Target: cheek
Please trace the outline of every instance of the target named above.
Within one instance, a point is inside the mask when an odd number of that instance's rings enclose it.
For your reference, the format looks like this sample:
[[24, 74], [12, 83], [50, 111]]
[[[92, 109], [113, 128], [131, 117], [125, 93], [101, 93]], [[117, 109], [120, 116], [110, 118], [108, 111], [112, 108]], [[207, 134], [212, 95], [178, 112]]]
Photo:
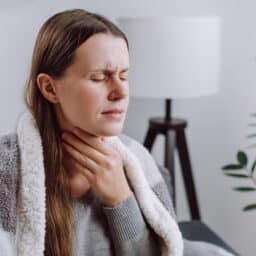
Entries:
[[94, 113], [101, 110], [104, 104], [106, 97], [104, 90], [101, 88], [92, 88], [88, 86], [87, 88], [84, 88], [79, 91], [75, 100], [77, 102], [78, 106], [82, 108], [80, 111], [83, 109], [84, 110], [87, 112], [91, 112]]
[[66, 93], [63, 96], [61, 101], [61, 105], [64, 113], [66, 114], [69, 119], [74, 121], [80, 118], [81, 117], [89, 116], [97, 114], [97, 112], [101, 111], [104, 103], [104, 94], [102, 91], [89, 88], [80, 88], [80, 90], [76, 90], [70, 91]]

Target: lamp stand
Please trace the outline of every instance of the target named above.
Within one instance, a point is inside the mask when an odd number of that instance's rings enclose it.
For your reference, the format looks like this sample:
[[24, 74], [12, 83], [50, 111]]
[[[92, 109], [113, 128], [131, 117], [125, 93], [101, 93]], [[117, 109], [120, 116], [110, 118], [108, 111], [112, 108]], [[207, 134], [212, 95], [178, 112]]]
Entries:
[[149, 121], [149, 126], [144, 142], [144, 146], [150, 151], [151, 151], [155, 140], [158, 134], [163, 134], [165, 137], [165, 151], [164, 166], [168, 169], [170, 173], [173, 191], [172, 195], [173, 199], [174, 208], [176, 208], [175, 187], [175, 178], [174, 157], [174, 153], [177, 146], [177, 148], [181, 166], [183, 179], [184, 181], [187, 198], [189, 204], [190, 212], [192, 219], [200, 220], [200, 215], [198, 203], [195, 188], [192, 171], [186, 139], [185, 133], [185, 129], [187, 125], [186, 120], [173, 118], [171, 116], [171, 99], [165, 99], [165, 118], [151, 118]]

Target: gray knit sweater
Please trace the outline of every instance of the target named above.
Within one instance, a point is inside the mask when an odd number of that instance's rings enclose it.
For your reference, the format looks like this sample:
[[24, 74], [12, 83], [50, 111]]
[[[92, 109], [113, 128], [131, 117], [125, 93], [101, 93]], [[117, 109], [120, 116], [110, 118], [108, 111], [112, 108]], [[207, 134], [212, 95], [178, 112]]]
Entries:
[[[119, 139], [139, 160], [146, 179], [146, 185], [143, 180], [131, 175], [131, 180], [135, 180], [134, 192], [129, 198], [113, 208], [104, 207], [102, 203], [91, 190], [82, 198], [76, 201], [75, 205], [77, 234], [75, 255], [82, 256], [105, 256], [116, 255], [120, 256], [137, 255], [181, 255], [180, 247], [175, 245], [180, 243], [179, 232], [176, 228], [176, 224], [169, 220], [168, 215], [175, 220], [175, 216], [167, 188], [159, 171], [153, 159], [146, 149], [139, 143], [124, 135], [120, 135]], [[14, 255], [23, 256], [35, 255], [42, 256], [44, 251], [45, 213], [44, 177], [44, 173], [39, 171], [35, 174], [34, 170], [43, 170], [42, 152], [35, 142], [39, 137], [35, 127], [29, 127], [24, 119], [16, 132], [0, 137], [0, 255], [10, 256]], [[215, 246], [205, 243], [184, 240], [184, 256], [229, 256], [230, 254]], [[153, 198], [151, 203], [156, 205], [156, 211], [151, 206], [149, 198]], [[160, 211], [157, 216], [157, 209], [162, 207], [161, 203], [166, 208]], [[166, 219], [171, 229], [161, 222]], [[24, 152], [24, 145], [30, 149]], [[144, 195], [147, 202], [143, 203]], [[141, 180], [142, 184], [135, 185]], [[129, 166], [129, 157], [127, 164]], [[20, 136], [23, 131], [24, 135]]]

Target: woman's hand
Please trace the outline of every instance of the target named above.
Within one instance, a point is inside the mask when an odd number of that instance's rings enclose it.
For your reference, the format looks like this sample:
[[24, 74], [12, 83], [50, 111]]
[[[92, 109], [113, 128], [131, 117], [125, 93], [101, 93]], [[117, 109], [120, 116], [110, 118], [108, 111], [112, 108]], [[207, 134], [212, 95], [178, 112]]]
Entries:
[[71, 195], [72, 197], [77, 199], [81, 197], [88, 192], [88, 191], [91, 187], [86, 177], [77, 170], [76, 169], [76, 160], [69, 154], [64, 149], [63, 154], [63, 165], [64, 167], [67, 171], [69, 178], [70, 185], [71, 189]]
[[[77, 128], [71, 133], [64, 132], [62, 136], [64, 149], [72, 158], [72, 178], [78, 182], [73, 182], [73, 186], [79, 185], [79, 177], [76, 175], [82, 175], [88, 182], [90, 186], [101, 199], [106, 206], [113, 207], [128, 198], [132, 192], [131, 191], [125, 176], [121, 157], [118, 153], [104, 142], [98, 137], [89, 134]], [[71, 191], [72, 189], [72, 181], [71, 183]]]

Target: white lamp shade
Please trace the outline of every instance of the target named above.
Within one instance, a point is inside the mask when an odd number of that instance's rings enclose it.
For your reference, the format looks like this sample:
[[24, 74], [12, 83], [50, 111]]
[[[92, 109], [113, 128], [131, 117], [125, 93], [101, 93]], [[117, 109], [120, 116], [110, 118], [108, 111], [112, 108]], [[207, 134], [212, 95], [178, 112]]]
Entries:
[[130, 72], [129, 76], [131, 96], [138, 97], [161, 98], [177, 98], [201, 96], [214, 94], [218, 91], [219, 87], [220, 57], [220, 19], [216, 17], [146, 17], [144, 18], [119, 18], [118, 21], [120, 27], [128, 37], [130, 57]]

